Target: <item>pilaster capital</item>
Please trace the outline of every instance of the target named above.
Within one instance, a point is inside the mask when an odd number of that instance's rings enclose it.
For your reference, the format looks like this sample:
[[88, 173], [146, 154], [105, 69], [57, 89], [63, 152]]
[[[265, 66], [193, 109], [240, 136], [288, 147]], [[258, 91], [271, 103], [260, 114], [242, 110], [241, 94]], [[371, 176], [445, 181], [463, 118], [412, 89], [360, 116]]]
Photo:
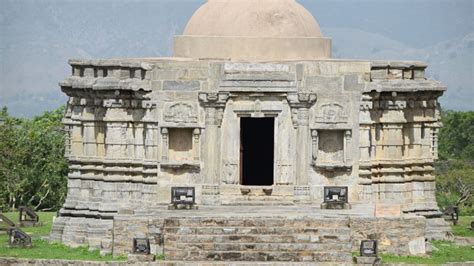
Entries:
[[200, 104], [204, 107], [223, 108], [224, 108], [226, 103], [229, 98], [229, 93], [225, 92], [200, 92], [198, 96]]
[[299, 93], [288, 93], [287, 95], [287, 99], [289, 104], [291, 108], [310, 108], [317, 100], [317, 94], [315, 93], [301, 93], [297, 92]]
[[223, 92], [203, 92], [198, 95], [200, 103], [205, 109], [206, 119], [206, 125], [216, 125], [220, 127], [222, 123], [224, 110], [226, 104], [229, 97], [229, 93]]

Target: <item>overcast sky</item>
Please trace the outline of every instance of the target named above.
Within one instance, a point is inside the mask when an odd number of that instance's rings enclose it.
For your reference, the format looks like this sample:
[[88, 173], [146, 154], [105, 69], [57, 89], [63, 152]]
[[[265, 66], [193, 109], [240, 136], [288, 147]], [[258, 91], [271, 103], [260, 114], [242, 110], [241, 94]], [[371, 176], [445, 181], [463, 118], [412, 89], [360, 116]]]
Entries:
[[[21, 116], [32, 116], [57, 107], [66, 101], [57, 84], [71, 73], [67, 62], [68, 58], [100, 58], [142, 56], [171, 56], [172, 36], [180, 34], [191, 15], [205, 1], [199, 0], [0, 0], [0, 106], [6, 105], [13, 114]], [[473, 0], [300, 0], [302, 4], [313, 14], [319, 23], [325, 36], [333, 39], [333, 53], [335, 58], [420, 60], [429, 63], [428, 76], [442, 81], [450, 88], [440, 101], [445, 109], [474, 110], [473, 71], [474, 37]]]

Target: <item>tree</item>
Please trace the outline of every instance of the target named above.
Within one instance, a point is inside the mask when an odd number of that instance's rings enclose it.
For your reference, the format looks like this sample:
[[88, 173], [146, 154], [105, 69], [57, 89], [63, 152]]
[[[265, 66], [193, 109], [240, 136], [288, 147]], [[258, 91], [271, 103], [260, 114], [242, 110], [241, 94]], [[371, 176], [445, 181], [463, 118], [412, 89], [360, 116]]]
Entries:
[[444, 208], [450, 205], [455, 205], [459, 206], [463, 214], [474, 214], [473, 204], [474, 170], [474, 112], [462, 112], [448, 111], [442, 113], [442, 118], [443, 126], [440, 131], [439, 140], [439, 153], [441, 161], [436, 164], [437, 178], [437, 197], [440, 207]]
[[442, 118], [443, 126], [440, 131], [439, 140], [439, 151], [440, 159], [444, 160], [457, 159], [468, 161], [474, 161], [474, 111], [466, 112], [447, 111], [442, 113]]
[[62, 130], [61, 120], [64, 112], [64, 107], [45, 113], [32, 119], [22, 119], [11, 117], [5, 107], [0, 114], [5, 122], [0, 128], [0, 205], [10, 208], [16, 208], [21, 205], [27, 205], [39, 210], [50, 210], [59, 208], [64, 200], [66, 192], [67, 178], [67, 162], [64, 156], [64, 134]]

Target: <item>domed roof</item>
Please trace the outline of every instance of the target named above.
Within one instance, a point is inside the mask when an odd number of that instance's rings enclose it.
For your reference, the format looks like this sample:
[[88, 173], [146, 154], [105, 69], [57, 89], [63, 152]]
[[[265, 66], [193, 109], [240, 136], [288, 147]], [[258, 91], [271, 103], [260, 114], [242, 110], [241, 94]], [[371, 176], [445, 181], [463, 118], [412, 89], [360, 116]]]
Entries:
[[183, 35], [190, 36], [254, 37], [306, 37], [321, 38], [322, 36], [319, 25], [311, 14], [302, 6], [294, 0], [210, 0], [196, 11], [188, 23], [186, 27]]

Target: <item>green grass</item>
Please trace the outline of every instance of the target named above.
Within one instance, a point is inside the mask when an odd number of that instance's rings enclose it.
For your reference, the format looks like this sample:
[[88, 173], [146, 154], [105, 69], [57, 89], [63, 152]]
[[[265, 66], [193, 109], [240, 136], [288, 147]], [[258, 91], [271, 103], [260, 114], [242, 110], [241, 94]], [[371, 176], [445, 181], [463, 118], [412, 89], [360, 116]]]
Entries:
[[[102, 261], [123, 260], [126, 258], [121, 257], [113, 259], [112, 255], [102, 256], [100, 255], [98, 250], [93, 251], [89, 251], [87, 247], [71, 248], [59, 243], [50, 243], [41, 238], [45, 236], [48, 236], [51, 230], [53, 217], [57, 213], [47, 212], [39, 212], [40, 220], [43, 224], [41, 227], [26, 227], [20, 229], [32, 236], [33, 243], [33, 247], [29, 248], [12, 248], [8, 247], [8, 234], [0, 234], [0, 257], [11, 257], [35, 259], [57, 259], [80, 260]], [[18, 224], [18, 212], [10, 212], [5, 215], [14, 222]]]
[[433, 247], [433, 252], [430, 257], [402, 256], [398, 256], [383, 254], [381, 255], [383, 263], [397, 263], [420, 264], [441, 264], [451, 262], [459, 262], [474, 261], [474, 251], [471, 246], [458, 246], [451, 242], [441, 241], [432, 241]]
[[469, 229], [470, 227], [471, 222], [474, 221], [474, 216], [460, 216], [460, 219], [457, 225], [453, 225], [452, 228], [454, 236], [470, 237], [474, 237], [474, 231]]

